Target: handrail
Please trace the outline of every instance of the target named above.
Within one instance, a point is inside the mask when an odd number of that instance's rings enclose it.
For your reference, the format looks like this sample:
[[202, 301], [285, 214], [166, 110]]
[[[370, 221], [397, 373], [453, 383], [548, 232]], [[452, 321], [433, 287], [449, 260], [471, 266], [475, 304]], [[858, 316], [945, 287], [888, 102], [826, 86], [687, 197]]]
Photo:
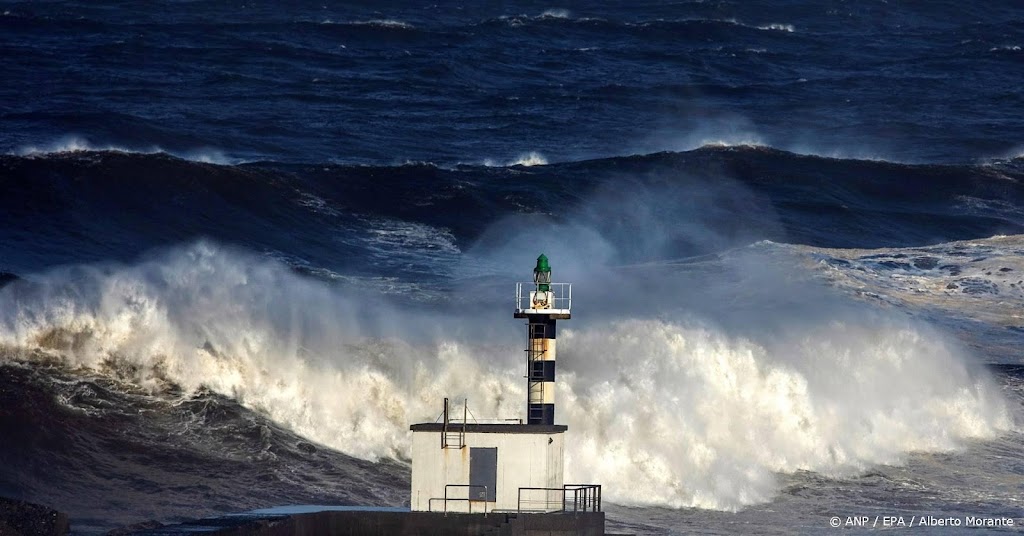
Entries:
[[[472, 418], [464, 423], [468, 426], [470, 425], [487, 424], [523, 424], [523, 417], [507, 418], [494, 417], [492, 418], [486, 417], [484, 418]], [[448, 422], [453, 425], [457, 425], [460, 427], [463, 425], [463, 421], [459, 419], [452, 419]]]
[[516, 312], [531, 311], [546, 311], [568, 313], [571, 309], [572, 296], [571, 287], [571, 283], [550, 283], [549, 287], [552, 294], [552, 303], [545, 308], [537, 309], [531, 302], [531, 298], [530, 293], [537, 290], [537, 285], [532, 282], [516, 282]]
[[[602, 507], [601, 486], [593, 484], [567, 484], [560, 488], [534, 487], [525, 487], [519, 488], [518, 497], [517, 512], [524, 512], [523, 505], [540, 503], [544, 505], [543, 512], [568, 512], [568, 494], [572, 492], [572, 512], [600, 512]], [[561, 509], [550, 509], [552, 502], [548, 499], [540, 500], [523, 500], [523, 491], [540, 491], [562, 493]], [[524, 511], [538, 511], [535, 509], [528, 509]]]
[[[593, 484], [565, 484], [562, 489], [574, 492], [574, 512], [580, 505], [582, 511], [601, 511], [602, 501], [602, 490], [601, 485]], [[579, 495], [582, 491], [582, 502]]]
[[[483, 502], [483, 513], [487, 515], [487, 497], [488, 487], [485, 485], [459, 484], [445, 484], [445, 498], [433, 497], [428, 499], [428, 511], [433, 511], [433, 501], [443, 501], [443, 513], [448, 514], [447, 505], [449, 501], [466, 501], [468, 504], [467, 509], [467, 513], [472, 513], [472, 506], [474, 502]], [[469, 488], [467, 489], [478, 488], [483, 488], [484, 500], [476, 499], [471, 497], [463, 498], [448, 497], [448, 491], [450, 487]]]

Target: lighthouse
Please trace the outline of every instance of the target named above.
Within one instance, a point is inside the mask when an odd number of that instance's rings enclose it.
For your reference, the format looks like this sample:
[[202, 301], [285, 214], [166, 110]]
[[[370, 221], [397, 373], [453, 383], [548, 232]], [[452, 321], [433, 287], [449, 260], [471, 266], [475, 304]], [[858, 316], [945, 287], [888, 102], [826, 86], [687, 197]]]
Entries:
[[528, 332], [527, 363], [528, 394], [527, 409], [527, 424], [554, 425], [555, 402], [556, 328], [556, 319], [571, 319], [571, 285], [567, 283], [552, 283], [551, 270], [547, 256], [540, 254], [533, 272], [533, 286], [524, 292], [524, 283], [517, 283], [515, 317], [527, 319]]
[[542, 254], [536, 260], [532, 281], [516, 283], [514, 317], [527, 320], [526, 375], [527, 384], [525, 417], [483, 419], [471, 418], [465, 402], [455, 408], [445, 398], [440, 416], [433, 422], [412, 425], [412, 473], [410, 507], [412, 511], [463, 513], [507, 512], [544, 514], [570, 511], [600, 513], [600, 486], [589, 484], [564, 484], [564, 449], [567, 426], [555, 423], [556, 320], [571, 319], [571, 283], [554, 283], [548, 258]]

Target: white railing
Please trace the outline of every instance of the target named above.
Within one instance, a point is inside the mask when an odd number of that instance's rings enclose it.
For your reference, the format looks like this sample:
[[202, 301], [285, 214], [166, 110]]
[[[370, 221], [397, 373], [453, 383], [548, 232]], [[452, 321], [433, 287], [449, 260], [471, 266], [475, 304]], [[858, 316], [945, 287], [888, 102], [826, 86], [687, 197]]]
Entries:
[[538, 288], [535, 282], [517, 282], [516, 287], [516, 313], [559, 313], [566, 314], [571, 311], [572, 294], [570, 283], [549, 283], [549, 289], [551, 296], [551, 303], [544, 306], [533, 303], [531, 294]]

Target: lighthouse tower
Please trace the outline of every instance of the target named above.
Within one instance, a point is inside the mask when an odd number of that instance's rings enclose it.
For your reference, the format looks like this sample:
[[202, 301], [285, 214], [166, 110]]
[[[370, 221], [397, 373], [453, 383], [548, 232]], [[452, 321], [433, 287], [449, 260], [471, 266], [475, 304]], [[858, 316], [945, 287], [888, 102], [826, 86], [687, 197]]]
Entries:
[[413, 424], [411, 510], [452, 513], [515, 512], [519, 513], [590, 512], [600, 513], [600, 485], [564, 485], [564, 451], [566, 426], [555, 424], [555, 398], [556, 320], [571, 318], [571, 284], [553, 282], [548, 258], [542, 254], [537, 259], [532, 282], [516, 284], [514, 317], [527, 319], [528, 341], [526, 350], [527, 382], [526, 418], [471, 419], [465, 405], [452, 409], [445, 398], [442, 413], [435, 422]]
[[550, 266], [547, 257], [542, 254], [538, 257], [533, 273], [533, 286], [524, 291], [524, 283], [518, 283], [516, 292], [517, 302], [514, 317], [527, 319], [528, 332], [527, 363], [528, 395], [527, 410], [527, 424], [553, 425], [555, 404], [556, 319], [571, 319], [571, 285], [567, 283], [552, 283]]

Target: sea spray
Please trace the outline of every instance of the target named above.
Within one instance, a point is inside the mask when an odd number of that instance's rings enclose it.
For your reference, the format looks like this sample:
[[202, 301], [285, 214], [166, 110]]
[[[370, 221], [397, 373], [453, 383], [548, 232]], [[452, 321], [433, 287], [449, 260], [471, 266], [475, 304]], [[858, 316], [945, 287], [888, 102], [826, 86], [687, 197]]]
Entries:
[[650, 320], [630, 320], [562, 332], [562, 364], [573, 373], [563, 376], [563, 417], [575, 434], [567, 463], [572, 481], [609, 482], [607, 498], [624, 504], [684, 506], [732, 510], [770, 499], [776, 491], [775, 472], [814, 471], [830, 476], [848, 476], [873, 464], [899, 463], [911, 451], [944, 451], [956, 448], [967, 438], [989, 438], [1013, 425], [997, 388], [987, 378], [970, 373], [955, 349], [926, 327], [898, 321], [892, 326], [870, 317], [857, 324], [834, 321], [808, 327], [796, 339], [766, 347], [750, 340], [728, 337], [711, 327]]
[[[568, 424], [573, 437], [567, 448], [568, 481], [602, 482], [607, 500], [621, 503], [734, 510], [771, 499], [777, 491], [775, 473], [807, 470], [840, 477], [874, 464], [899, 462], [907, 452], [953, 450], [966, 439], [991, 437], [1013, 425], [1004, 401], [984, 378], [969, 372], [959, 349], [928, 327], [896, 315], [838, 313], [795, 323], [778, 318], [770, 334], [723, 326], [694, 314], [678, 315], [663, 307], [672, 295], [657, 299], [642, 295], [616, 319], [609, 311], [560, 334], [558, 422]], [[467, 398], [475, 417], [522, 417], [525, 395], [521, 353], [525, 332], [511, 317], [481, 340], [473, 327], [484, 323], [456, 304], [427, 312], [395, 306], [374, 294], [297, 275], [282, 264], [206, 241], [156, 254], [133, 265], [79, 266], [38, 274], [0, 289], [0, 345], [21, 349], [20, 356], [60, 356], [68, 365], [98, 372], [129, 371], [131, 381], [156, 391], [169, 381], [189, 393], [204, 387], [234, 399], [310, 439], [364, 459], [409, 458], [408, 424], [436, 418], [442, 397]], [[664, 317], [635, 314], [637, 304], [646, 302]], [[593, 300], [593, 307], [611, 309], [624, 302]], [[111, 369], [111, 360], [132, 364]]]

